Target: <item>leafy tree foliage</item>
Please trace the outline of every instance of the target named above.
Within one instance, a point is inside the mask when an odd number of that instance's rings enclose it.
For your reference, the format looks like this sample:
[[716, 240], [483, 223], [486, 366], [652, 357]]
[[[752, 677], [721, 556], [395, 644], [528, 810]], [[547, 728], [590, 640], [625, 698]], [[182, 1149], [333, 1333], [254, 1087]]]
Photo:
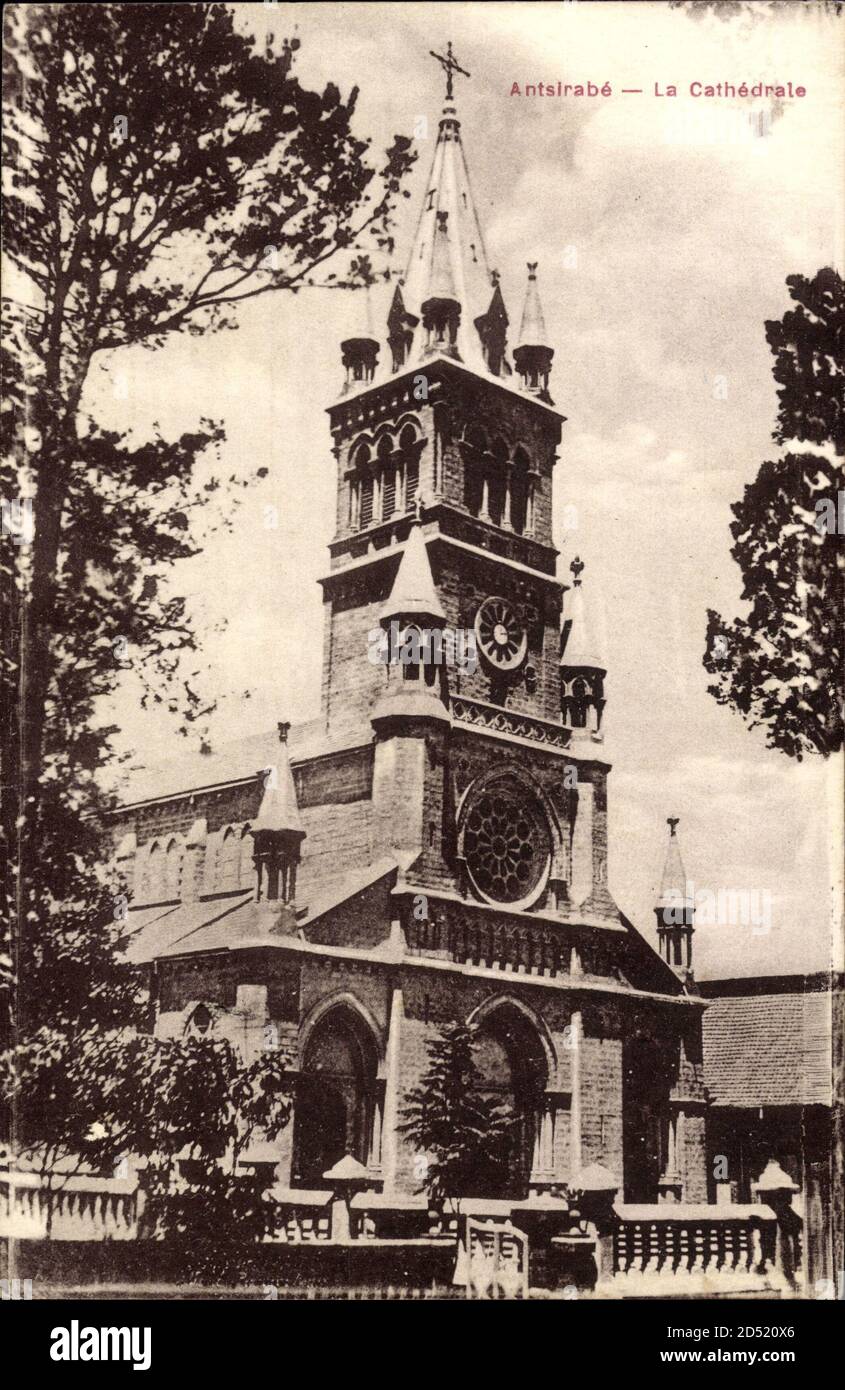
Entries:
[[[94, 733], [88, 715], [93, 701], [116, 683], [115, 639], [126, 639], [139, 671], [160, 691], [176, 673], [178, 652], [196, 646], [183, 599], [166, 596], [163, 579], [175, 560], [195, 554], [220, 478], [195, 489], [191, 478], [197, 456], [220, 443], [221, 430], [208, 419], [173, 443], [157, 437], [139, 446], [79, 415], [84, 388], [96, 355], [139, 343], [154, 348], [176, 330], [197, 333], [233, 325], [236, 304], [274, 291], [301, 289], [321, 266], [329, 285], [372, 274], [363, 238], [375, 249], [390, 247], [390, 211], [410, 162], [409, 141], [399, 136], [377, 170], [352, 126], [358, 90], [345, 99], [332, 83], [319, 93], [301, 86], [293, 70], [298, 41], [269, 42], [261, 52], [223, 4], [13, 6], [6, 11], [4, 150], [9, 182], [5, 202], [5, 249], [14, 270], [5, 310], [7, 435], [16, 445], [3, 480], [4, 497], [23, 493], [33, 501], [34, 531], [31, 546], [6, 546], [5, 596], [11, 612], [6, 631], [5, 692], [15, 716], [5, 723], [7, 782], [21, 782], [25, 826], [37, 812], [40, 785], [51, 775], [50, 758], [74, 752], [89, 766], [103, 755], [106, 736]], [[190, 725], [203, 711], [189, 679], [177, 704]], [[331, 272], [326, 263], [341, 254], [344, 269]], [[9, 835], [18, 819], [16, 807], [4, 823]]]
[[[156, 434], [144, 441], [103, 428], [82, 409], [92, 367], [132, 346], [160, 348], [170, 334], [235, 328], [238, 302], [281, 291], [371, 279], [370, 253], [391, 249], [391, 210], [412, 157], [403, 137], [377, 162], [353, 127], [357, 93], [304, 88], [294, 71], [298, 40], [256, 43], [225, 4], [107, 4], [9, 6], [5, 12], [3, 152], [7, 174], [4, 248], [11, 267], [4, 299], [2, 496], [31, 505], [32, 535], [2, 535], [2, 841], [5, 1004], [0, 1024], [0, 1066], [7, 1141], [50, 1173], [84, 1163], [104, 1170], [123, 1152], [148, 1157], [149, 1214], [157, 1232], [187, 1230], [202, 1208], [207, 1231], [257, 1234], [267, 1213], [254, 1184], [240, 1185], [236, 1157], [253, 1131], [272, 1137], [290, 1114], [277, 1055], [245, 1068], [223, 1043], [156, 1040], [146, 1032], [152, 1014], [147, 982], [120, 961], [126, 933], [124, 888], [106, 866], [111, 849], [102, 827], [110, 804], [95, 776], [110, 756], [110, 729], [97, 722], [98, 701], [113, 690], [127, 659], [146, 681], [147, 696], [180, 715], [183, 734], [199, 726], [208, 708], [181, 662], [199, 649], [184, 599], [167, 587], [175, 563], [196, 554], [243, 477], [197, 479], [197, 461], [222, 443], [222, 427], [206, 417], [174, 441]], [[175, 1155], [192, 1145], [192, 1182]]]
[[422, 1185], [433, 1201], [455, 1200], [481, 1192], [499, 1176], [508, 1159], [512, 1137], [512, 1116], [483, 1094], [473, 1052], [476, 1027], [461, 1022], [445, 1025], [438, 1035], [427, 1042], [427, 1066], [418, 1084], [407, 1093], [399, 1129], [417, 1152], [426, 1157]]
[[843, 746], [843, 622], [845, 618], [845, 555], [842, 529], [845, 504], [843, 381], [845, 370], [845, 284], [836, 271], [824, 268], [811, 279], [796, 274], [786, 280], [796, 307], [766, 326], [767, 339], [775, 357], [774, 373], [780, 404], [774, 438], [788, 450], [777, 460], [764, 462], [734, 509], [732, 556], [743, 571], [743, 597], [750, 605], [747, 615], [730, 621], [709, 609], [704, 666], [716, 679], [709, 689], [718, 701], [736, 708], [750, 726], [764, 728], [768, 744], [800, 760], [807, 753], [831, 754]]

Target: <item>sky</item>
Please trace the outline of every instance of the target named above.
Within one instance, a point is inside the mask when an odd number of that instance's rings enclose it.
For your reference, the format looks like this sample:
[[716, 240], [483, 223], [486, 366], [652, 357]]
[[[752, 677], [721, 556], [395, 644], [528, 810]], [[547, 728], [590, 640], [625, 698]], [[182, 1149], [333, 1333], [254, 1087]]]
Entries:
[[[457, 101], [466, 152], [491, 266], [497, 266], [515, 332], [528, 261], [536, 261], [554, 357], [551, 393], [567, 420], [555, 475], [555, 531], [561, 578], [577, 553], [608, 664], [605, 756], [609, 761], [609, 882], [619, 907], [650, 937], [669, 815], [677, 815], [686, 871], [697, 891], [733, 893], [747, 909], [704, 911], [695, 940], [696, 970], [703, 978], [827, 969], [840, 897], [842, 761], [790, 760], [709, 695], [702, 660], [708, 606], [732, 616], [740, 605], [740, 572], [730, 557], [730, 507], [776, 447], [771, 439], [777, 405], [763, 323], [790, 307], [785, 276], [843, 262], [842, 129], [843, 22], [819, 8], [765, 6], [733, 20], [648, 3], [468, 4], [236, 5], [243, 27], [301, 38], [296, 70], [303, 84], [360, 86], [356, 123], [378, 152], [427, 117], [428, 128], [397, 229], [396, 267], [402, 269], [433, 150], [444, 84], [430, 51], [449, 41], [471, 78], [458, 80]], [[188, 594], [211, 669], [206, 688], [222, 699], [211, 726], [212, 744], [318, 714], [322, 634], [321, 577], [334, 524], [335, 472], [325, 407], [338, 396], [348, 294], [316, 290], [258, 299], [240, 310], [238, 331], [207, 337], [178, 337], [154, 353], [126, 349], [93, 372], [87, 405], [103, 425], [176, 435], [209, 414], [226, 426], [219, 462], [239, 476], [264, 465], [270, 475], [243, 493], [228, 530], [211, 538], [203, 555], [178, 567], [174, 589]], [[130, 671], [111, 709], [135, 764], [158, 762], [179, 752], [175, 725], [138, 707], [138, 688]], [[688, 96], [692, 81], [803, 84], [807, 96], [779, 102]], [[512, 85], [557, 82], [611, 84], [609, 98], [517, 96]]]

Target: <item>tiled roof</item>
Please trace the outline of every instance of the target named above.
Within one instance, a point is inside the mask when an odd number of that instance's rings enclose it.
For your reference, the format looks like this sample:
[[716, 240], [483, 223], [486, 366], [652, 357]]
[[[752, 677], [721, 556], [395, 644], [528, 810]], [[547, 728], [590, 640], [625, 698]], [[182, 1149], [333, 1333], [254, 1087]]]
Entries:
[[[706, 1085], [714, 1105], [737, 1107], [831, 1104], [831, 994], [826, 991], [802, 991], [800, 976], [794, 992], [753, 993], [711, 998], [703, 1019], [704, 1063]], [[717, 991], [718, 983], [711, 983], [708, 993]]]
[[[158, 909], [159, 916], [144, 911], [129, 914], [129, 930], [133, 932], [127, 951], [127, 959], [134, 965], [165, 957], [232, 949], [265, 940], [271, 944], [280, 937], [267, 937], [267, 920], [251, 890], [237, 895], [185, 904], [167, 909]], [[296, 920], [297, 931], [301, 932], [320, 918], [372, 884], [396, 870], [394, 859], [384, 857], [367, 866], [322, 880], [319, 891], [308, 899], [306, 909]], [[135, 915], [143, 919], [135, 931]]]
[[[187, 749], [179, 756], [172, 755], [162, 762], [128, 768], [118, 790], [121, 805], [127, 806], [144, 801], [238, 781], [245, 778], [256, 777], [265, 769], [279, 764], [280, 744], [278, 730], [272, 729], [222, 744], [209, 755]], [[289, 757], [294, 761], [332, 750], [332, 746], [325, 738], [323, 720], [315, 719], [291, 727], [288, 743]]]

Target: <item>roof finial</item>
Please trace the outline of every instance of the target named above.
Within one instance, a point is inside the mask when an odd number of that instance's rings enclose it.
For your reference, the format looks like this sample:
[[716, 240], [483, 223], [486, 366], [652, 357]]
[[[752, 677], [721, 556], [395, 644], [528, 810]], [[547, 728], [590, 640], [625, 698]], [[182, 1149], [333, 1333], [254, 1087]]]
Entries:
[[445, 58], [430, 49], [430, 54], [440, 63], [446, 72], [447, 81], [446, 92], [446, 100], [450, 102], [453, 100], [453, 73], [458, 72], [469, 78], [470, 74], [458, 64], [457, 60], [453, 57], [451, 40], [447, 46], [447, 57]]
[[676, 828], [679, 823], [679, 817], [670, 817], [666, 819], [670, 829], [670, 838], [676, 836]]
[[581, 574], [585, 568], [585, 564], [580, 558], [580, 556], [576, 556], [570, 564], [570, 570], [572, 574], [575, 585], [580, 585], [581, 581]]

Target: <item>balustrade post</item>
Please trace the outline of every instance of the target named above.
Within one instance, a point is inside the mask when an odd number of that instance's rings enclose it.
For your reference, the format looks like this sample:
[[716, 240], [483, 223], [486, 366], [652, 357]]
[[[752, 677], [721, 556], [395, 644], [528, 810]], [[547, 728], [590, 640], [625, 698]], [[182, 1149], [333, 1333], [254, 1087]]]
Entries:
[[769, 1206], [775, 1215], [774, 1271], [777, 1281], [793, 1289], [797, 1283], [796, 1274], [795, 1243], [797, 1231], [800, 1226], [800, 1219], [792, 1208], [792, 1198], [799, 1188], [775, 1160], [770, 1160], [757, 1183], [751, 1185], [759, 1200]]
[[614, 1209], [614, 1204], [619, 1188], [619, 1180], [600, 1164], [593, 1164], [581, 1172], [574, 1187], [578, 1207], [596, 1241], [595, 1260], [596, 1264], [597, 1286], [605, 1285], [612, 1281], [615, 1272], [614, 1261], [614, 1235], [618, 1222]]

